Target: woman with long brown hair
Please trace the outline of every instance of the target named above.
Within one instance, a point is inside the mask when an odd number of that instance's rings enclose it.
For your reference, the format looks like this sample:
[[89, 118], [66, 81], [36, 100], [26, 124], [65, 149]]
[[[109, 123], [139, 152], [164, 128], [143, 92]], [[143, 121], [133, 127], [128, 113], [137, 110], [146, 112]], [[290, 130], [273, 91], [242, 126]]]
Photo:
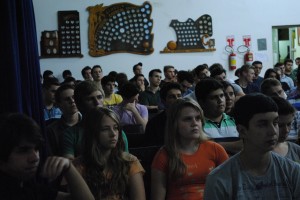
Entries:
[[145, 192], [143, 178], [144, 170], [139, 161], [136, 157], [123, 151], [123, 140], [121, 134], [119, 120], [116, 114], [108, 108], [97, 108], [91, 110], [87, 115], [84, 123], [83, 146], [83, 152], [81, 157], [73, 162], [86, 181], [96, 200], [128, 200], [145, 200]]

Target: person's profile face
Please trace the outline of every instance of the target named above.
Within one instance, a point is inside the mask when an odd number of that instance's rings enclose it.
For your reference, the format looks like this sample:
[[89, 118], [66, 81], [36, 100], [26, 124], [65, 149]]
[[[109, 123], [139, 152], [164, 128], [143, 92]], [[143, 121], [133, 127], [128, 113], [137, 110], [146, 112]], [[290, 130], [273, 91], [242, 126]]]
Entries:
[[143, 76], [139, 76], [136, 81], [137, 85], [140, 86], [144, 85], [144, 77]]
[[285, 141], [286, 140], [291, 129], [293, 118], [294, 120], [294, 113], [290, 113], [292, 114], [283, 115], [279, 115], [279, 134], [278, 143], [281, 143]]
[[87, 111], [91, 109], [99, 107], [103, 107], [103, 103], [104, 97], [102, 93], [98, 90], [93, 92], [89, 95], [87, 96], [83, 99], [84, 103], [83, 101], [85, 111]]
[[139, 65], [135, 68], [134, 73], [135, 75], [140, 74], [142, 74], [142, 66]]
[[117, 123], [110, 117], [106, 115], [104, 115], [100, 123], [101, 123], [101, 127], [99, 133], [99, 144], [103, 149], [110, 150], [116, 147], [119, 137], [119, 127]]
[[211, 116], [217, 117], [221, 115], [225, 112], [226, 105], [225, 101], [225, 97], [223, 89], [218, 89], [209, 93], [205, 99], [203, 109], [205, 109], [204, 115]]
[[92, 73], [91, 74], [91, 69], [87, 69], [86, 71], [85, 69], [84, 75], [84, 79], [87, 80], [93, 80]]
[[21, 141], [20, 144], [13, 148], [12, 152], [11, 152], [7, 161], [5, 162], [0, 161], [0, 167], [1, 171], [5, 172], [5, 173], [22, 181], [25, 181], [34, 178], [36, 174], [38, 167], [40, 159], [39, 155], [39, 151], [36, 144], [31, 143], [26, 141]]
[[180, 90], [176, 89], [172, 89], [167, 92], [167, 93], [165, 102], [166, 106], [170, 106], [171, 105], [178, 99], [182, 98], [182, 94]]
[[262, 64], [255, 64], [254, 67], [255, 75], [256, 77], [260, 74], [263, 67], [262, 68]]
[[254, 114], [252, 118], [249, 121], [249, 123], [248, 128], [238, 125], [238, 129], [240, 133], [240, 137], [244, 140], [244, 145], [246, 144], [249, 148], [254, 149], [255, 149], [256, 152], [265, 153], [272, 150], [276, 146], [279, 134], [279, 128], [278, 124], [279, 120], [277, 112], [265, 112], [267, 113], [262, 113]]
[[67, 89], [62, 92], [61, 91], [60, 98], [60, 103], [59, 101], [58, 105], [63, 114], [66, 114], [70, 115], [77, 113], [78, 111], [77, 107], [74, 100], [74, 90], [72, 89]]

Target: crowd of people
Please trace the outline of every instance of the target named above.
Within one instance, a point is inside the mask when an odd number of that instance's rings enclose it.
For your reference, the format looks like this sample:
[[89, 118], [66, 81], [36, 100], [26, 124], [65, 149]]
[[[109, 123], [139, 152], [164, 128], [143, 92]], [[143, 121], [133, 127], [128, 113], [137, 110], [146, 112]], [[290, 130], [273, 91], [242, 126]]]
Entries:
[[[1, 199], [66, 199], [70, 197], [74, 199], [119, 200], [144, 200], [149, 198], [153, 200], [244, 199], [300, 199], [300, 191], [297, 186], [300, 181], [300, 149], [299, 145], [300, 117], [300, 58], [295, 59], [298, 68], [292, 70], [293, 60], [288, 59], [266, 70], [264, 76], [260, 76], [264, 63], [255, 60], [251, 65], [243, 65], [236, 72], [237, 80], [227, 79], [226, 71], [220, 63], [210, 65], [202, 64], [190, 70], [176, 70], [174, 66], [168, 65], [162, 69], [152, 69], [146, 77], [142, 72], [143, 63], [139, 63], [133, 66], [134, 77], [129, 80], [125, 73], [112, 71], [105, 75], [100, 65], [84, 67], [81, 72], [83, 80], [74, 79], [70, 70], [63, 71], [64, 82], [59, 82], [50, 69], [44, 72], [42, 78], [42, 90], [44, 106], [45, 138], [36, 122], [24, 114], [16, 113], [5, 114], [0, 117], [0, 168], [1, 184], [0, 191]], [[141, 160], [133, 152], [132, 132], [143, 136], [138, 147], [157, 147], [156, 155], [151, 157], [151, 169], [147, 171]], [[40, 156], [41, 146], [49, 149], [50, 155]], [[150, 179], [145, 179], [145, 174], [150, 173]]]

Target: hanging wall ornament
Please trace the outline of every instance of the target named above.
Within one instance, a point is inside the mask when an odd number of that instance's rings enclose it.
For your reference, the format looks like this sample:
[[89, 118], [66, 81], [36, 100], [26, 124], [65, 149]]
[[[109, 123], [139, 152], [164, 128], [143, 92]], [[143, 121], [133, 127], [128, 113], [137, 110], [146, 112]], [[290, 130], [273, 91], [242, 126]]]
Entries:
[[152, 43], [153, 43], [153, 33], [152, 35], [153, 20], [151, 19], [152, 7], [149, 2], [146, 2], [139, 6], [128, 3], [120, 3], [109, 6], [103, 6], [103, 4], [86, 8], [89, 12], [89, 54], [92, 56], [103, 56], [115, 53], [127, 52], [128, 53], [148, 55], [154, 51]]

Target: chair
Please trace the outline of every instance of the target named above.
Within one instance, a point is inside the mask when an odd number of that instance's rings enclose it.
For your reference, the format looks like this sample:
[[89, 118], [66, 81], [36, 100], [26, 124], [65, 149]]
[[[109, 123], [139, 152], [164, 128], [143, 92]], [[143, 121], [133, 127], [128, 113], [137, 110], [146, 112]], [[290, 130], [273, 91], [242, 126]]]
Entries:
[[137, 157], [140, 161], [142, 165], [146, 172], [143, 177], [144, 181], [145, 190], [146, 194], [146, 199], [150, 199], [151, 185], [151, 167], [152, 161], [156, 153], [160, 148], [160, 146], [149, 146], [147, 147], [129, 148], [129, 152]]

